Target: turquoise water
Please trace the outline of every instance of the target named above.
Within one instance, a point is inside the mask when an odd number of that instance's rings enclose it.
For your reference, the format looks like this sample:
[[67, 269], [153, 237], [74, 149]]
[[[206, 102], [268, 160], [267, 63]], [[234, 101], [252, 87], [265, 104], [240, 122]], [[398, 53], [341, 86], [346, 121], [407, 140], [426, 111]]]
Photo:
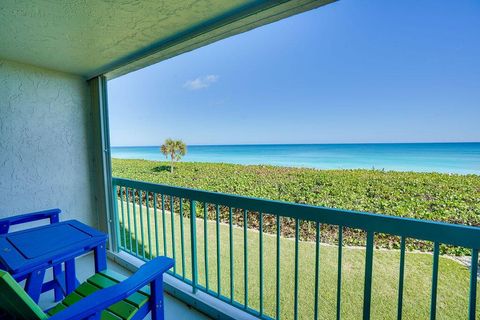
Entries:
[[[307, 144], [285, 145], [220, 145], [188, 146], [188, 153], [182, 161], [197, 162], [218, 162], [242, 164], [265, 164], [282, 166], [307, 167], [322, 169], [354, 169], [358, 168], [369, 169], [378, 169], [402, 171], [433, 172], [468, 174], [480, 174], [480, 143], [404, 143], [400, 144]], [[113, 158], [158, 160], [165, 160], [164, 156], [160, 153], [158, 145], [148, 147], [112, 147], [111, 152]]]

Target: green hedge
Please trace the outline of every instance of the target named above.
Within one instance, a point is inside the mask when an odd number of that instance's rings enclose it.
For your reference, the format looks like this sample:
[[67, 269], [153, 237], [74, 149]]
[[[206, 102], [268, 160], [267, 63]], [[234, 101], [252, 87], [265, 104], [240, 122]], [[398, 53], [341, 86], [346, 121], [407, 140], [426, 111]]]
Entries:
[[[164, 184], [270, 199], [376, 213], [478, 226], [480, 225], [480, 176], [431, 173], [400, 172], [373, 170], [323, 170], [256, 165], [249, 166], [217, 163], [177, 163], [174, 174], [169, 173], [168, 163], [155, 161], [112, 159], [113, 176]], [[363, 233], [352, 230], [346, 230], [345, 244], [360, 245], [364, 243]], [[379, 235], [376, 244], [381, 247], [398, 247], [397, 238]], [[409, 249], [431, 250], [431, 244], [420, 242], [409, 242]], [[335, 242], [336, 234], [332, 228], [327, 228], [323, 237], [326, 242]], [[463, 254], [467, 251], [454, 248], [442, 248], [443, 252], [454, 254]], [[301, 229], [305, 231], [305, 237], [309, 238], [310, 225]]]

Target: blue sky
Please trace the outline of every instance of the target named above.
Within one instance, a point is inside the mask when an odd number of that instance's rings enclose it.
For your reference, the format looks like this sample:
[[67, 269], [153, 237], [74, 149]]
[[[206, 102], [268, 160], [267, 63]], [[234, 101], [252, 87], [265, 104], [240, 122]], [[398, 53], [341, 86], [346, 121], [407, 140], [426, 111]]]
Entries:
[[182, 139], [188, 144], [320, 143], [480, 141], [480, 0], [441, 1], [425, 0], [386, 1], [382, 0], [341, 0], [335, 3], [218, 42], [113, 80], [108, 82], [111, 138], [112, 146], [159, 145], [168, 137]]

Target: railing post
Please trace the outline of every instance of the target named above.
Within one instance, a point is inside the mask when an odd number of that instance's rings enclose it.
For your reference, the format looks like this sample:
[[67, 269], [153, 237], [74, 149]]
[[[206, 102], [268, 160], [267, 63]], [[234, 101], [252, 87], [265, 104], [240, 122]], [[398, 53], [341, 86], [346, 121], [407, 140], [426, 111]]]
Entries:
[[432, 282], [431, 295], [431, 303], [430, 318], [431, 320], [435, 320], [436, 318], [437, 295], [438, 279], [439, 254], [440, 252], [440, 244], [437, 242], [434, 243], [433, 260]]
[[366, 248], [365, 274], [364, 287], [364, 293], [363, 316], [363, 320], [367, 320], [370, 319], [371, 301], [372, 278], [373, 274], [373, 261], [374, 247], [373, 249], [374, 243], [374, 231], [367, 231]]
[[119, 223], [118, 208], [118, 204], [117, 185], [114, 183], [112, 183], [112, 193], [113, 211], [113, 215], [112, 219], [113, 223], [113, 227], [115, 234], [113, 241], [114, 240], [116, 245], [112, 246], [111, 250], [118, 252], [121, 244], [120, 237]]
[[190, 200], [190, 221], [191, 241], [192, 263], [192, 285], [193, 293], [196, 293], [197, 289], [198, 277], [197, 253], [196, 234], [196, 204], [194, 200]]
[[469, 319], [471, 320], [475, 320], [476, 316], [476, 309], [477, 287], [477, 283], [478, 261], [478, 249], [474, 248], [473, 250], [472, 248], [471, 263], [470, 288], [469, 303]]

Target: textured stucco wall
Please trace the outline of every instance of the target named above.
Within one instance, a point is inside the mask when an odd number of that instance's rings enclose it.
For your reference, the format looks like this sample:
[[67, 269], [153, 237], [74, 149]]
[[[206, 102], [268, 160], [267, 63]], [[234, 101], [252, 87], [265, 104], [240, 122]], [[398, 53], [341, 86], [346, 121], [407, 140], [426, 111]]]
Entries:
[[61, 208], [64, 212], [60, 219], [77, 219], [93, 226], [99, 224], [94, 204], [92, 146], [90, 96], [87, 82], [82, 78], [3, 60], [0, 60], [0, 217], [10, 216], [16, 214], [55, 207]]

